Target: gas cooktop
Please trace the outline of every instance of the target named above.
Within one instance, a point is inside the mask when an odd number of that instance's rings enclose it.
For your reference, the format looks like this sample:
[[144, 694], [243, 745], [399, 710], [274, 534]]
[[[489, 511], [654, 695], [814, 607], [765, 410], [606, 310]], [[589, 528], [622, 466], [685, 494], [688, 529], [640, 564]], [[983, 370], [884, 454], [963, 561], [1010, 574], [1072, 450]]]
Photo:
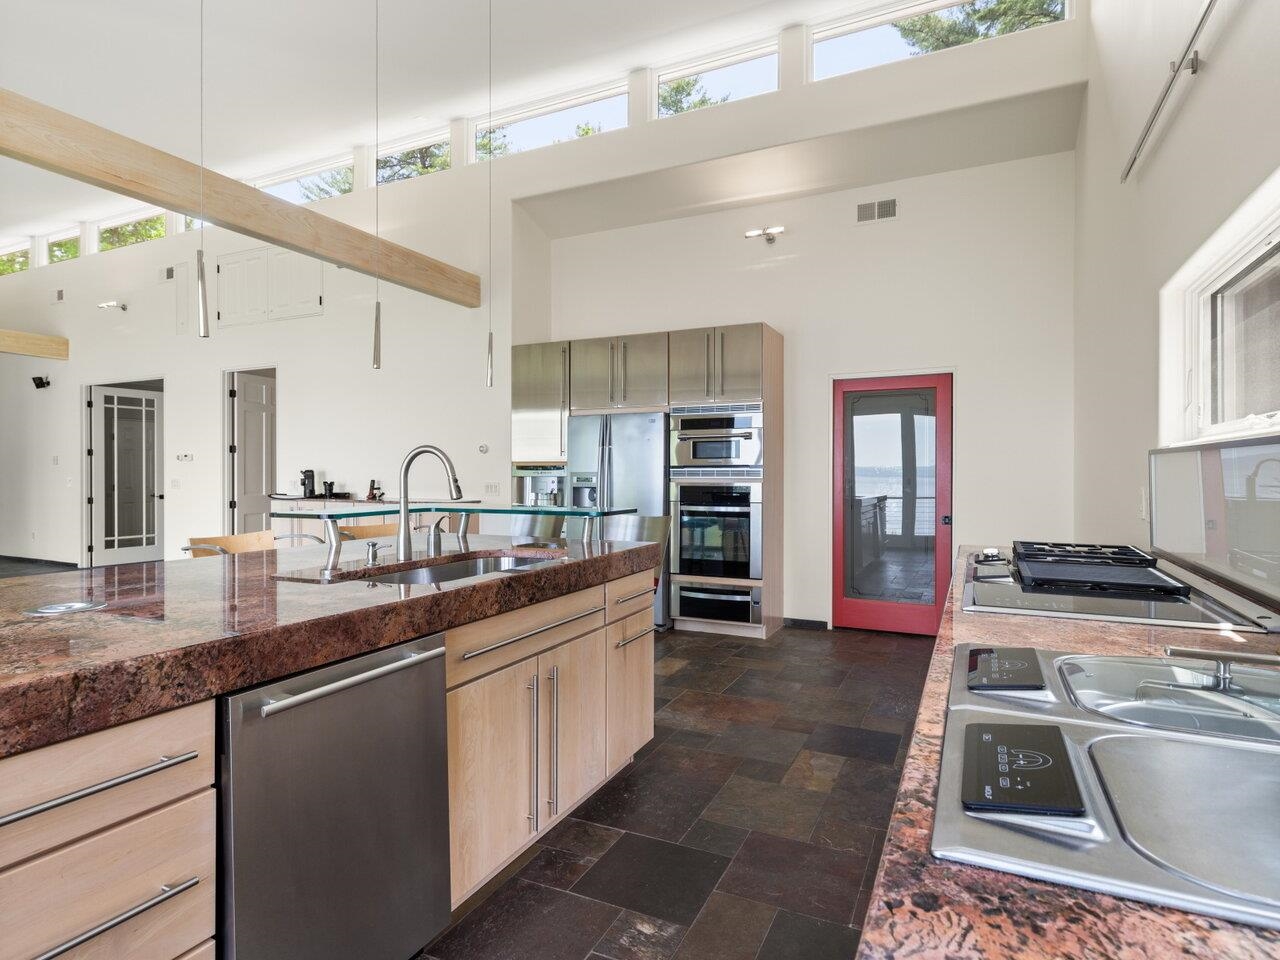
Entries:
[[1084, 544], [1040, 541], [1013, 541], [1014, 559], [1032, 561], [1090, 563], [1106, 565], [1125, 566], [1154, 567], [1157, 561], [1155, 557], [1131, 545]]

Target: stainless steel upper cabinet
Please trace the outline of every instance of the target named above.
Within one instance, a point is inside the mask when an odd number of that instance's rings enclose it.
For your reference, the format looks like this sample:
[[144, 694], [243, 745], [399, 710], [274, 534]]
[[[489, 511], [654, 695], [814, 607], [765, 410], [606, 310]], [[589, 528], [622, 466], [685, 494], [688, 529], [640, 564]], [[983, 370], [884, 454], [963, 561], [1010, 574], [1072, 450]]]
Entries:
[[618, 407], [644, 407], [665, 406], [668, 402], [668, 333], [654, 333], [620, 337], [616, 356], [618, 365], [616, 397]]
[[760, 323], [676, 331], [670, 333], [670, 400], [671, 404], [684, 403], [732, 402], [761, 400], [763, 393], [763, 328]]
[[567, 421], [569, 409], [569, 342], [561, 341], [514, 346], [512, 350], [512, 458], [516, 462], [565, 460], [567, 453]]
[[619, 347], [614, 337], [572, 341], [570, 355], [570, 405], [574, 410], [601, 409], [615, 406], [616, 384], [616, 355]]
[[665, 406], [667, 402], [667, 333], [657, 333], [611, 338], [603, 338], [573, 341], [571, 345], [570, 378], [570, 403], [573, 410], [590, 410]]

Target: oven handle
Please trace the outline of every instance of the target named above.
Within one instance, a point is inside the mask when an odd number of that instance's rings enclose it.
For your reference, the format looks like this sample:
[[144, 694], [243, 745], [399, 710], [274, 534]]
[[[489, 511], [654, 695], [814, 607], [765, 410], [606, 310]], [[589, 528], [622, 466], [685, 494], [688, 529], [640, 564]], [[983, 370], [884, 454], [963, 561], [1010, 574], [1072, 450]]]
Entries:
[[681, 432], [677, 433], [677, 440], [682, 441], [709, 440], [752, 439], [756, 437], [755, 431], [743, 431], [737, 432], [705, 433], [706, 432], [688, 433]]
[[753, 511], [748, 507], [738, 508], [740, 507], [696, 506], [687, 507], [681, 506], [678, 511], [683, 515], [703, 513], [712, 514], [725, 514], [748, 515]]
[[734, 595], [710, 594], [698, 591], [682, 590], [680, 592], [680, 596], [698, 599], [717, 600], [721, 600], [737, 602], [745, 602], [749, 603], [754, 602], [750, 593]]

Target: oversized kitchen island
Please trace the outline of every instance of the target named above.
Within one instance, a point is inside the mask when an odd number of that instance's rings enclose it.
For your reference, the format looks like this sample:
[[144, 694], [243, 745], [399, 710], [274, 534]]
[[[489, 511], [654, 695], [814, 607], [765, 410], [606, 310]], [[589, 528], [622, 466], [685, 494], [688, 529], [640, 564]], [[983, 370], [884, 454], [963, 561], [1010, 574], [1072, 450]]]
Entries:
[[[2, 956], [43, 956], [89, 933], [98, 955], [205, 960], [214, 956], [220, 738], [214, 735], [218, 697], [433, 635], [442, 667], [448, 743], [449, 907], [461, 903], [621, 767], [653, 734], [653, 588], [662, 548], [654, 543], [559, 542], [535, 545], [507, 537], [475, 536], [440, 547], [420, 532], [408, 562], [385, 556], [370, 563], [358, 548], [325, 583], [316, 576], [327, 560], [323, 546], [111, 567], [0, 581], [0, 930], [5, 931]], [[466, 561], [476, 575], [436, 580], [412, 572]], [[525, 688], [538, 675], [557, 678], [540, 704]], [[87, 604], [79, 612], [48, 613], [59, 604]]]

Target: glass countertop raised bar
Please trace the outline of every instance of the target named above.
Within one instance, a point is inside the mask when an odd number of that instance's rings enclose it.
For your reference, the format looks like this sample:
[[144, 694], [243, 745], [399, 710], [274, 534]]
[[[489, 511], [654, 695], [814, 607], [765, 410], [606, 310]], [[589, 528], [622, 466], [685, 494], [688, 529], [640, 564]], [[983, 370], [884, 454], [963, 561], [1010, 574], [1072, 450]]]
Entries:
[[[465, 501], [443, 501], [435, 503], [416, 503], [408, 509], [410, 514], [428, 513], [559, 516], [592, 519], [637, 513], [636, 508], [614, 509], [607, 510], [590, 508], [487, 504]], [[365, 508], [347, 507], [317, 510], [272, 511], [270, 517], [280, 519], [343, 520], [371, 516], [398, 516], [399, 506], [381, 506], [371, 503]]]

